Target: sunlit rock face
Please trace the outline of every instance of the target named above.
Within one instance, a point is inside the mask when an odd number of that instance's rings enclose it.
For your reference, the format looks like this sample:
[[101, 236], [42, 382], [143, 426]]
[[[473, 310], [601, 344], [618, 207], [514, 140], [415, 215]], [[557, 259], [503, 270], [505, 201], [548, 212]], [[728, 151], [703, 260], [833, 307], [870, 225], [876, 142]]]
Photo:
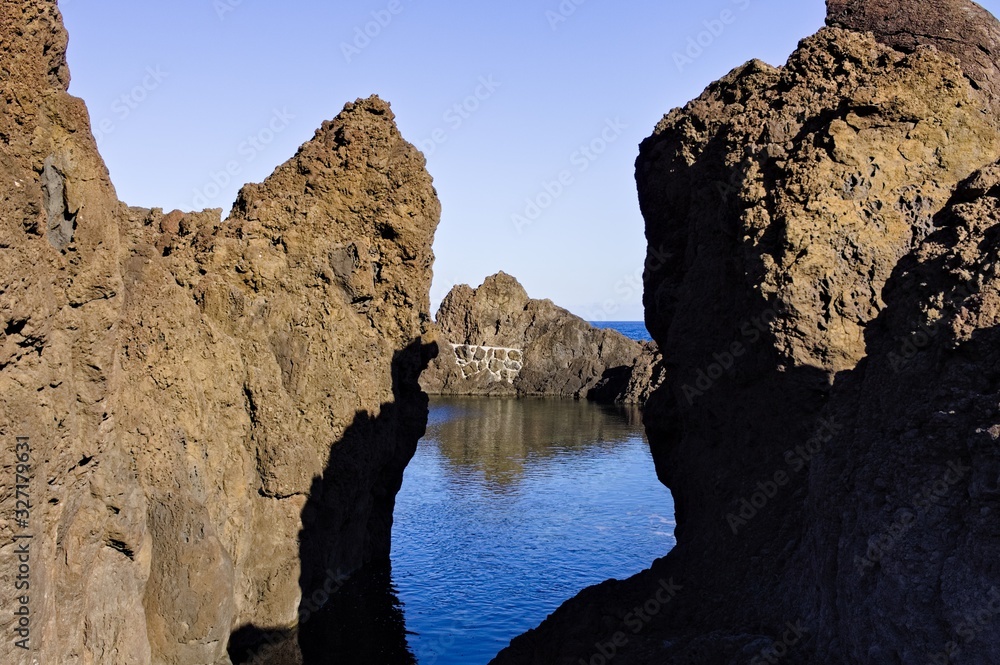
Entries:
[[878, 41], [903, 52], [911, 52], [922, 46], [932, 46], [939, 51], [956, 57], [970, 83], [988, 99], [994, 114], [1000, 111], [1000, 68], [997, 63], [997, 57], [1000, 52], [1000, 26], [988, 11], [968, 0], [827, 0], [827, 25], [862, 32], [872, 32]]
[[[186, 214], [128, 208], [119, 202], [97, 150], [83, 102], [67, 94], [66, 35], [54, 0], [0, 1], [1, 104], [0, 125], [0, 388], [0, 432], [6, 445], [24, 436], [31, 446], [32, 513], [28, 526], [0, 522], [2, 543], [11, 543], [14, 535], [31, 535], [31, 637], [36, 663], [225, 664], [232, 630], [290, 628], [299, 620], [300, 598], [371, 561], [387, 558], [393, 499], [426, 420], [426, 399], [415, 382], [429, 354], [420, 341], [428, 316], [433, 234], [441, 211], [423, 158], [397, 131], [389, 105], [375, 97], [349, 104], [264, 183], [244, 187], [230, 217], [220, 223], [218, 210]], [[13, 590], [17, 561], [4, 544], [0, 580]], [[0, 642], [0, 662], [18, 662], [25, 653], [8, 638]], [[14, 484], [2, 482], [0, 501], [5, 516], [15, 514]], [[10, 636], [17, 617], [5, 611], [0, 626]]]
[[[989, 523], [1000, 507], [996, 359], [992, 344], [998, 307], [995, 261], [1000, 134], [987, 83], [992, 75], [962, 59], [985, 41], [934, 47], [941, 34], [996, 35], [997, 22], [971, 3], [921, 3], [922, 22], [903, 30], [868, 33], [838, 6], [888, 18], [889, 3], [829, 3], [833, 26], [804, 41], [782, 69], [754, 61], [735, 70], [689, 104], [668, 114], [641, 147], [635, 174], [650, 247], [645, 296], [647, 326], [664, 353], [667, 383], [648, 401], [644, 419], [660, 477], [672, 489], [677, 509], [677, 548], [638, 577], [587, 589], [536, 630], [518, 639], [494, 662], [569, 664], [614, 652], [614, 663], [757, 663], [777, 658], [798, 663], [1000, 662], [1000, 650], [992, 636], [1000, 614], [1000, 577], [994, 564], [1000, 543]], [[683, 587], [667, 601], [655, 595], [663, 581]], [[904, 3], [895, 21], [916, 11], [916, 3]]]
[[431, 394], [458, 395], [543, 395], [582, 398], [605, 402], [642, 404], [662, 378], [655, 345], [636, 342], [612, 330], [598, 329], [548, 300], [531, 299], [515, 278], [502, 272], [487, 278], [477, 290], [463, 284], [454, 287], [443, 301], [437, 315], [441, 352], [421, 378], [421, 385]]

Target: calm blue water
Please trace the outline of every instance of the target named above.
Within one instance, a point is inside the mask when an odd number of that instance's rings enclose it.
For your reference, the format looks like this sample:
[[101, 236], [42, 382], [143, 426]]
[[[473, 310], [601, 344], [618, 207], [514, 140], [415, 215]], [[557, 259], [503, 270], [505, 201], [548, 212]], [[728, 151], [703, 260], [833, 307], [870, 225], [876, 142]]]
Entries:
[[639, 341], [653, 341], [643, 322], [639, 321], [637, 322], [590, 322], [594, 327], [613, 329], [634, 340]]
[[563, 602], [591, 584], [636, 574], [673, 547], [673, 505], [668, 491], [657, 480], [637, 411], [623, 411], [572, 400], [433, 398], [427, 433], [406, 472], [402, 489], [396, 498], [392, 574], [405, 620], [409, 646], [420, 665], [484, 665], [515, 637], [538, 624]]

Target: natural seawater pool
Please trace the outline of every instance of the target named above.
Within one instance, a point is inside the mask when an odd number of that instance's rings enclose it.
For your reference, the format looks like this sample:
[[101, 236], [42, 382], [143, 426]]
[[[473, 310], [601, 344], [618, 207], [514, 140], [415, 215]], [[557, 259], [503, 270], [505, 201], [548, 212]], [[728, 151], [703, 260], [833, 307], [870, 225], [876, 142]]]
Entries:
[[674, 511], [669, 491], [657, 480], [638, 412], [570, 400], [546, 399], [432, 398], [427, 432], [407, 470], [396, 501], [392, 558], [392, 578], [405, 621], [408, 647], [420, 665], [485, 665], [514, 637], [537, 625], [561, 604], [586, 587], [611, 578], [625, 578], [641, 571], [673, 548]]

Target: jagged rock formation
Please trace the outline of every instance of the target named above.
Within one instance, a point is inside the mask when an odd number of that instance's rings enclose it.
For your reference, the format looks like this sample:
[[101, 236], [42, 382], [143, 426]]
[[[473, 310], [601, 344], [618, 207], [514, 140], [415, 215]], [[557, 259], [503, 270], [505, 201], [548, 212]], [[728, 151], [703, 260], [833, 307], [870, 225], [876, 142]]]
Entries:
[[[997, 322], [996, 225], [1000, 220], [1000, 165], [967, 177], [1000, 157], [1000, 125], [984, 99], [952, 56], [929, 47], [894, 49], [858, 32], [831, 27], [804, 41], [781, 70], [753, 61], [709, 87], [700, 98], [668, 115], [641, 147], [636, 176], [652, 257], [673, 257], [646, 275], [647, 324], [664, 351], [668, 382], [647, 403], [645, 420], [659, 475], [675, 494], [678, 547], [641, 576], [588, 589], [534, 631], [518, 639], [493, 662], [559, 665], [613, 656], [615, 664], [662, 663], [1000, 663], [995, 636], [1000, 615], [1000, 576], [994, 563], [1000, 546], [993, 525], [1000, 506], [996, 360], [991, 342]], [[954, 20], [983, 15], [970, 3], [946, 3], [963, 9]], [[982, 33], [996, 33], [996, 20], [983, 16]]]
[[[18, 436], [30, 440], [32, 511], [28, 527], [9, 521], [16, 508], [10, 455], [3, 462], [6, 479], [0, 486], [0, 585], [14, 589], [13, 535], [31, 533], [31, 654], [7, 639], [0, 643], [0, 660], [6, 663], [165, 663], [189, 665], [226, 663], [230, 632], [240, 627], [287, 628], [296, 625], [302, 597], [387, 554], [393, 499], [426, 420], [426, 400], [415, 381], [427, 358], [419, 341], [428, 320], [431, 246], [440, 208], [421, 154], [399, 136], [389, 106], [375, 97], [348, 105], [263, 184], [245, 186], [229, 219], [219, 223], [219, 211], [192, 214], [130, 209], [119, 203], [95, 144], [83, 102], [67, 95], [66, 35], [54, 0], [3, 0], [0, 6], [3, 111], [0, 115], [0, 333], [0, 435], [9, 450]], [[0, 626], [9, 637], [17, 620], [5, 601]]]
[[477, 290], [463, 284], [454, 287], [441, 304], [437, 317], [441, 352], [421, 378], [421, 385], [429, 394], [470, 395], [548, 395], [595, 399], [605, 402], [642, 403], [651, 391], [651, 385], [661, 378], [654, 345], [638, 343], [612, 330], [598, 329], [548, 300], [532, 300], [515, 278], [501, 272], [486, 279]]

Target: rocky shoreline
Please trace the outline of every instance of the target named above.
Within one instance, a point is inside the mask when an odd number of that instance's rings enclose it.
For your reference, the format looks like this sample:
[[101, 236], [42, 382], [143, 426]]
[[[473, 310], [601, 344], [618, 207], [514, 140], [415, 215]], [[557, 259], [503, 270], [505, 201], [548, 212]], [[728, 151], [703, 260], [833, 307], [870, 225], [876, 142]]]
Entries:
[[444, 299], [437, 314], [436, 323], [440, 353], [421, 377], [421, 386], [428, 394], [443, 395], [528, 396], [558, 396], [609, 403], [642, 405], [663, 379], [656, 344], [636, 342], [613, 330], [599, 329], [549, 301], [531, 299], [515, 278], [502, 272], [487, 278], [478, 289], [458, 284]]
[[[748, 61], [663, 118], [640, 147], [635, 176], [649, 244], [644, 301], [652, 345], [589, 324], [546, 300], [534, 300], [506, 273], [451, 290], [432, 322], [429, 295], [440, 206], [424, 156], [401, 136], [389, 104], [375, 96], [348, 104], [263, 183], [244, 186], [230, 215], [129, 207], [119, 201], [94, 139], [86, 106], [68, 93], [67, 37], [55, 0], [0, 0], [0, 173], [5, 177], [0, 217], [0, 432], [19, 455], [3, 467], [19, 484], [0, 483], [0, 582], [13, 589], [30, 550], [32, 662], [224, 665], [245, 662], [304, 665], [342, 656], [343, 630], [377, 622], [329, 597], [368, 598], [390, 615], [393, 648], [406, 652], [399, 608], [357, 572], [386, 577], [395, 497], [428, 419], [428, 395], [552, 396], [644, 406], [643, 416], [658, 476], [674, 495], [677, 546], [642, 574], [589, 587], [495, 657], [495, 665], [802, 663], [820, 665], [946, 662], [1000, 663], [1000, 534], [1000, 66], [1000, 22], [969, 0], [827, 0], [827, 27], [802, 41], [783, 67]], [[8, 637], [24, 626], [21, 599], [0, 621]], [[23, 662], [17, 641], [3, 640], [0, 661]], [[26, 491], [32, 498], [30, 521], [16, 516]]]

